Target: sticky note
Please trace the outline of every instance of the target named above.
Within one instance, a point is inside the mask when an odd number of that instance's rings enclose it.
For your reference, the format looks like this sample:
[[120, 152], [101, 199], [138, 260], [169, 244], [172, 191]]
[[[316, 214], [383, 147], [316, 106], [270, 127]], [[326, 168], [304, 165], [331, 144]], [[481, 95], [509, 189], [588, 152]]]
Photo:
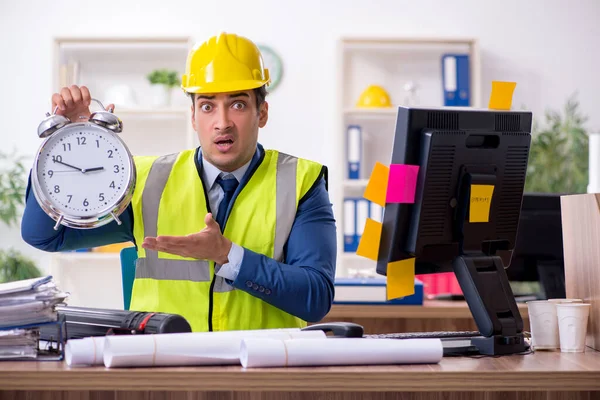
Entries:
[[473, 184], [471, 186], [470, 195], [469, 222], [474, 223], [489, 222], [490, 207], [494, 189], [494, 185], [483, 185]]
[[378, 253], [379, 249], [382, 230], [382, 224], [372, 219], [368, 218], [365, 224], [364, 231], [361, 236], [361, 237], [356, 253], [358, 255], [376, 261], [378, 257]]
[[387, 300], [390, 300], [415, 294], [414, 293], [415, 267], [415, 258], [411, 258], [404, 260], [388, 263], [387, 270]]
[[488, 108], [498, 110], [509, 110], [511, 109], [513, 93], [516, 86], [516, 82], [512, 82], [492, 81], [492, 89], [490, 97], [489, 104]]
[[386, 192], [388, 185], [389, 168], [381, 163], [377, 162], [374, 167], [363, 196], [364, 198], [377, 204], [385, 208], [386, 196]]
[[419, 166], [415, 165], [391, 164], [389, 170], [389, 176], [386, 197], [386, 203], [414, 203]]

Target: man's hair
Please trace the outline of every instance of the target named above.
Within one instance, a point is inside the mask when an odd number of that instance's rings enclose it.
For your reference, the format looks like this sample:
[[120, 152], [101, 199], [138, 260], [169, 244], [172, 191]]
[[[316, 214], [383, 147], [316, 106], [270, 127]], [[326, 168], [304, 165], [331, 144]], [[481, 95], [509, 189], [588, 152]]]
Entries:
[[[255, 93], [256, 101], [257, 113], [260, 109], [260, 107], [265, 101], [266, 97], [268, 93], [266, 89], [266, 85], [261, 86], [261, 87], [253, 89], [254, 93]], [[192, 104], [195, 108], [195, 94], [193, 93], [188, 93], [189, 97], [191, 98]]]

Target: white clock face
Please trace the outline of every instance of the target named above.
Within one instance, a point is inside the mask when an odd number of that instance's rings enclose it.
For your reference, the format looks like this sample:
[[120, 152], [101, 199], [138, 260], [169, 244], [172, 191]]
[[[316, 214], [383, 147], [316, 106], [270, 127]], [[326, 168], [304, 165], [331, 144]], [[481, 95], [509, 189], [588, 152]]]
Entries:
[[125, 194], [132, 174], [129, 155], [125, 146], [116, 136], [91, 123], [76, 123], [63, 128], [59, 134], [52, 135], [42, 148], [38, 157], [37, 176], [41, 191], [46, 200], [58, 211], [64, 214], [77, 217], [89, 217], [110, 212]]

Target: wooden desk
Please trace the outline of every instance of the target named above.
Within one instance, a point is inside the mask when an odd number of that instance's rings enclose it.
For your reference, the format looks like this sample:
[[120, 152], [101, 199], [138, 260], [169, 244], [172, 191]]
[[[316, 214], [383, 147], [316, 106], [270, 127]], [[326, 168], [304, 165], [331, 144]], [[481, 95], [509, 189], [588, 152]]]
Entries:
[[548, 399], [557, 400], [600, 399], [600, 352], [582, 353], [539, 352], [531, 355], [490, 358], [444, 358], [440, 364], [395, 366], [308, 367], [303, 368], [245, 369], [238, 366], [227, 367], [106, 369], [101, 367], [71, 368], [60, 362], [0, 362], [0, 399], [39, 399], [68, 400], [83, 399], [106, 400], [113, 399], [226, 400], [275, 400], [292, 398], [296, 400], [387, 399], [420, 400], [438, 399], [451, 400]]
[[[466, 303], [467, 302], [443, 301], [425, 301], [422, 306], [404, 305], [345, 305], [335, 304], [322, 322], [337, 321], [353, 322], [362, 325], [365, 329], [365, 333], [417, 332], [438, 331], [463, 331], [478, 330]], [[518, 303], [519, 310], [524, 322], [524, 330], [529, 330], [527, 304]]]

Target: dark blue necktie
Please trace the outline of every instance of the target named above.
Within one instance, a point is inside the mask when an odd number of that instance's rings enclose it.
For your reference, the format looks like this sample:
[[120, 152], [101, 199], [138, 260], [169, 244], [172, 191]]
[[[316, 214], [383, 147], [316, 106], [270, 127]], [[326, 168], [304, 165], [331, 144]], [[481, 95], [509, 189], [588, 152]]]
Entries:
[[219, 205], [216, 220], [220, 227], [222, 232], [224, 229], [225, 216], [230, 202], [232, 198], [234, 193], [238, 186], [238, 180], [234, 177], [227, 179], [223, 179], [220, 175], [215, 182], [220, 185], [224, 192], [224, 196]]

